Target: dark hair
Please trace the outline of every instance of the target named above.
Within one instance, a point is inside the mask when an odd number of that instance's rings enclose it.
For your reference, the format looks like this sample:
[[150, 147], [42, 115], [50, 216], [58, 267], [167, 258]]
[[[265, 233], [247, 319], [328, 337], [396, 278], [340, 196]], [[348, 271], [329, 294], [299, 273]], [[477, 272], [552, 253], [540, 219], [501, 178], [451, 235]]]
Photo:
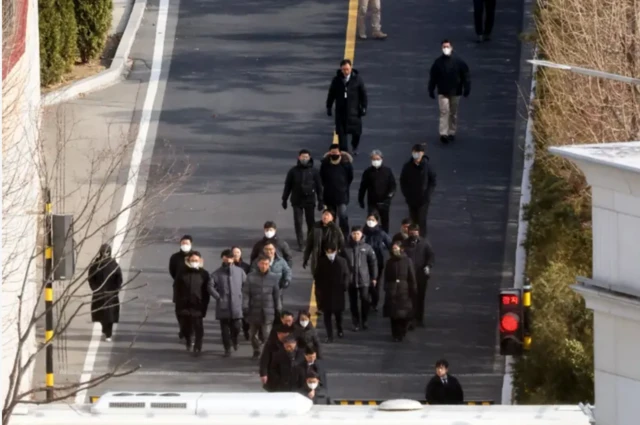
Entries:
[[291, 333], [293, 332], [293, 328], [284, 324], [280, 324], [280, 325], [276, 327], [276, 333]]
[[351, 66], [352, 66], [352, 63], [350, 59], [345, 59], [347, 58], [343, 59], [340, 63], [340, 67], [341, 67], [347, 64]]
[[296, 343], [296, 345], [298, 341], [294, 335], [289, 335], [284, 339], [283, 343]]
[[441, 43], [441, 45], [442, 45], [446, 43], [447, 43], [451, 44], [450, 40], [446, 39], [443, 39]]
[[271, 260], [270, 258], [263, 254], [262, 254], [258, 256], [257, 261], [257, 262], [268, 261], [270, 262]]
[[335, 214], [334, 211], [328, 208], [325, 208], [322, 212], [322, 214], [326, 213], [330, 213], [331, 214], [333, 218], [335, 218]]
[[420, 226], [417, 224], [413, 223], [409, 225], [409, 231], [418, 231], [420, 230]]
[[187, 240], [191, 242], [193, 242], [193, 240], [192, 236], [188, 235], [184, 235], [180, 240], [181, 243], [183, 240]]
[[202, 257], [199, 251], [191, 251], [188, 256], [188, 258], [189, 258], [195, 255], [196, 256], [200, 257], [201, 259]]
[[306, 374], [306, 379], [309, 379], [314, 378], [320, 380], [320, 378], [318, 374], [314, 371], [312, 370], [308, 370]]
[[401, 223], [403, 225], [410, 225], [412, 222], [411, 218], [404, 218]]
[[367, 216], [367, 218], [370, 217], [374, 217], [377, 222], [380, 222], [380, 216], [377, 210], [373, 209], [374, 210], [371, 210]]
[[289, 311], [285, 310], [284, 310], [280, 313], [280, 317], [282, 318], [286, 316], [292, 316], [293, 318], [293, 313]]
[[311, 316], [309, 311], [307, 310], [299, 310], [298, 313], [298, 318], [302, 315], [304, 315], [308, 317], [310, 317]]
[[298, 156], [299, 156], [303, 154], [307, 154], [311, 155], [311, 152], [307, 149], [301, 149], [298, 154]]
[[398, 246], [401, 250], [403, 247], [403, 241], [399, 239], [392, 241], [392, 247], [394, 246]]
[[333, 142], [330, 146], [329, 151], [336, 149], [340, 150], [340, 148], [339, 144], [333, 144]]
[[337, 251], [337, 247], [335, 243], [331, 242], [328, 242], [325, 247], [325, 251], [329, 250], [333, 251]]
[[305, 355], [316, 354], [317, 354], [317, 349], [312, 345], [307, 345], [305, 349]]
[[436, 368], [442, 366], [448, 369], [449, 368], [449, 364], [447, 360], [445, 359], [438, 359], [440, 360], [436, 361], [435, 366]]
[[275, 249], [276, 247], [276, 246], [275, 242], [271, 241], [268, 241], [263, 244], [263, 248], [270, 245], [274, 247]]
[[412, 152], [425, 152], [425, 149], [423, 144], [415, 144], [412, 148]]
[[361, 233], [362, 229], [362, 226], [358, 225], [354, 225], [353, 227], [352, 225], [351, 232], [353, 232], [360, 231]]
[[264, 224], [263, 228], [265, 229], [270, 228], [277, 229], [275, 222], [271, 221], [266, 221]]
[[233, 256], [232, 249], [224, 249], [221, 254], [221, 258], [225, 258], [224, 257], [228, 258], [232, 258]]

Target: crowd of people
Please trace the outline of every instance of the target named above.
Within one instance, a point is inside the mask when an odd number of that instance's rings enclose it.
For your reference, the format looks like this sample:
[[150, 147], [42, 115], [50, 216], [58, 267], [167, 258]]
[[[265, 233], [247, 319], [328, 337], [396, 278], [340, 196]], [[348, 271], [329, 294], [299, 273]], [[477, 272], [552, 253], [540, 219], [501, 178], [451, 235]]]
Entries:
[[[403, 165], [399, 178], [399, 189], [409, 210], [409, 217], [403, 220], [398, 233], [390, 237], [390, 208], [398, 188], [393, 170], [384, 164], [384, 154], [375, 148], [370, 155], [370, 166], [364, 170], [357, 194], [357, 204], [368, 212], [364, 225], [349, 225], [348, 207], [354, 174], [354, 156], [358, 155], [362, 125], [368, 102], [364, 80], [345, 58], [331, 83], [326, 103], [327, 115], [334, 116], [338, 143], [331, 145], [316, 169], [311, 152], [305, 148], [299, 151], [296, 165], [286, 173], [281, 206], [286, 209], [291, 205], [298, 249], [303, 253], [303, 268], [309, 270], [313, 279], [318, 314], [323, 316], [327, 345], [344, 336], [343, 315], [348, 295], [353, 331], [367, 331], [370, 310], [378, 311], [383, 286], [382, 314], [389, 319], [392, 341], [403, 342], [409, 330], [424, 326], [425, 298], [434, 262], [433, 250], [427, 238], [427, 215], [438, 179], [422, 144], [413, 145], [410, 159]], [[254, 359], [259, 359], [260, 377], [266, 391], [299, 391], [319, 403], [328, 402], [326, 375], [319, 363], [321, 345], [309, 311], [301, 310], [295, 316], [284, 308], [285, 294], [292, 281], [292, 252], [287, 242], [278, 237], [276, 223], [268, 220], [264, 225], [264, 237], [256, 242], [246, 263], [239, 247], [231, 247], [221, 252], [221, 265], [211, 273], [203, 267], [202, 255], [193, 246], [193, 238], [187, 234], [180, 239], [180, 250], [169, 259], [169, 273], [173, 282], [173, 299], [180, 337], [189, 351], [198, 356], [202, 351], [204, 323], [211, 299], [215, 300], [215, 315], [220, 324], [225, 358], [237, 350], [241, 333], [251, 342]], [[451, 56], [452, 44], [446, 39], [442, 43], [443, 54], [432, 66], [429, 92], [432, 98], [437, 88], [440, 108], [440, 139], [446, 144], [455, 138], [458, 97], [469, 95], [470, 85], [467, 66], [461, 59]], [[102, 303], [93, 320], [102, 322], [105, 339], [111, 340], [112, 324], [118, 321], [119, 310], [117, 292], [122, 284], [122, 275], [106, 244], [90, 269], [90, 281], [96, 302]], [[443, 360], [436, 365], [436, 377], [428, 385], [427, 398], [432, 402], [462, 400], [462, 391], [455, 378], [446, 376], [447, 363]], [[315, 209], [321, 211], [321, 220], [315, 221]], [[303, 232], [303, 216], [308, 231]]]

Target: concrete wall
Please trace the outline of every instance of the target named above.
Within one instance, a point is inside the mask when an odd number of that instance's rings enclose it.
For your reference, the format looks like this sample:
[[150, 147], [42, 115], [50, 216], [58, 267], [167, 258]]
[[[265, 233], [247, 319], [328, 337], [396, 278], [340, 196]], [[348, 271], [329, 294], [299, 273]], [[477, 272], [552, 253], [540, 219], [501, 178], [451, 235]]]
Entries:
[[[25, 12], [23, 23], [16, 25], [17, 33], [13, 45], [6, 49], [14, 52], [12, 59], [4, 60], [7, 55], [3, 55], [3, 68], [7, 69], [3, 74], [2, 105], [2, 191], [3, 195], [2, 210], [2, 306], [2, 379], [1, 383], [3, 405], [8, 390], [11, 371], [15, 363], [19, 337], [18, 326], [21, 319], [23, 326], [33, 312], [40, 279], [36, 269], [36, 263], [30, 260], [35, 254], [38, 241], [39, 188], [37, 160], [38, 134], [40, 107], [39, 42], [37, 0], [19, 0], [14, 3]], [[23, 346], [22, 363], [33, 353], [36, 347], [36, 334], [31, 332]], [[20, 382], [22, 390], [28, 389], [32, 383], [32, 367]], [[21, 306], [22, 318], [18, 317]], [[21, 19], [18, 12], [16, 18]]]

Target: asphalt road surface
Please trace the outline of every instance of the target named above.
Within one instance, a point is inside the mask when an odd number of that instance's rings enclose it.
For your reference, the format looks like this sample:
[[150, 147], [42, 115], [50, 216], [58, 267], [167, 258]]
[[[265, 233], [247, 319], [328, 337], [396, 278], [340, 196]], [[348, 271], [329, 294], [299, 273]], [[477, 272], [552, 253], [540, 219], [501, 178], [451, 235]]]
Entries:
[[[95, 368], [96, 375], [127, 359], [142, 366], [138, 373], [106, 382], [88, 393], [97, 396], [109, 390], [260, 391], [256, 362], [251, 360], [250, 343], [244, 342], [232, 358], [222, 358], [222, 344], [212, 304], [205, 322], [204, 352], [200, 358], [192, 358], [178, 340], [167, 267], [169, 256], [177, 249], [179, 236], [186, 233], [194, 236], [194, 248], [203, 253], [207, 270], [218, 268], [220, 251], [233, 245], [243, 246], [248, 257], [251, 245], [261, 237], [264, 220], [276, 220], [280, 236], [295, 246], [291, 209], [284, 211], [280, 205], [284, 177], [302, 147], [310, 149], [316, 159], [326, 152], [332, 136], [332, 120], [325, 115], [324, 103], [328, 86], [344, 51], [348, 6], [347, 0], [313, 1], [266, 0], [234, 2], [218, 0], [172, 0], [167, 35], [164, 98], [161, 108], [153, 161], [160, 170], [176, 159], [187, 158], [194, 170], [183, 185], [161, 205], [163, 215], [154, 222], [147, 242], [134, 253], [130, 267], [142, 270], [140, 281], [148, 283], [144, 288], [129, 291], [112, 344], [102, 343]], [[427, 296], [426, 328], [412, 332], [407, 343], [399, 344], [391, 342], [389, 323], [377, 314], [371, 318], [369, 331], [356, 333], [347, 330], [343, 339], [324, 349], [332, 398], [424, 398], [424, 387], [436, 360], [445, 356], [467, 392], [466, 399], [500, 400], [504, 360], [496, 356], [496, 294], [504, 275], [512, 272], [505, 258], [508, 195], [513, 176], [512, 169], [520, 46], [518, 40], [522, 18], [521, 0], [499, 2], [493, 42], [476, 46], [474, 39], [471, 2], [409, 1], [383, 1], [383, 30], [389, 34], [387, 41], [357, 41], [354, 63], [367, 85], [370, 102], [360, 151], [381, 149], [397, 177], [414, 143], [424, 143], [439, 176], [429, 220], [430, 237], [437, 256]], [[426, 87], [429, 67], [440, 52], [440, 40], [450, 38], [456, 52], [471, 66], [472, 96], [461, 101], [457, 142], [447, 146], [439, 145], [437, 127], [437, 102], [429, 98]], [[301, 268], [301, 253], [295, 252], [294, 280], [284, 299], [288, 310], [308, 307], [312, 282], [309, 273]], [[394, 231], [408, 213], [400, 197], [395, 198], [390, 221]], [[354, 200], [362, 171], [370, 164], [366, 153], [355, 160], [356, 179], [351, 189]], [[152, 32], [140, 36], [133, 51], [148, 55], [153, 45]], [[364, 213], [353, 200], [349, 210], [352, 223], [364, 223]], [[154, 19], [157, 2], [151, 1], [147, 19]]]

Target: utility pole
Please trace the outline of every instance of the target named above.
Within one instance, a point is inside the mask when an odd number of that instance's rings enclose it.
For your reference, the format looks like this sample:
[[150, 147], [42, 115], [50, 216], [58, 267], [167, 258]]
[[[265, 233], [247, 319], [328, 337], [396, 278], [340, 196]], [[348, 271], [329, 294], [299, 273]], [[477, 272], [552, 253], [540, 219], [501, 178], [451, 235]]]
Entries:
[[53, 225], [51, 195], [51, 191], [47, 187], [45, 195], [45, 268], [44, 274], [45, 284], [45, 307], [46, 315], [45, 322], [46, 366], [46, 398], [49, 403], [54, 400], [54, 381], [53, 358], [53, 347], [52, 343], [53, 335], [53, 248]]

